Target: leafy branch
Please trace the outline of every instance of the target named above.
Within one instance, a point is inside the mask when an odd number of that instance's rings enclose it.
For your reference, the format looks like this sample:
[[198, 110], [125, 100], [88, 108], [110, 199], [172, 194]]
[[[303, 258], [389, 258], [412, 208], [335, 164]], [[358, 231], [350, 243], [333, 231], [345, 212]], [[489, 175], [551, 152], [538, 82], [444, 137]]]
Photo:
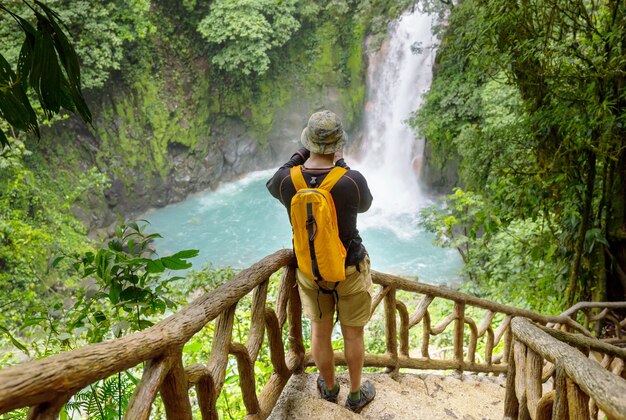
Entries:
[[[7, 13], [17, 22], [25, 37], [18, 59], [16, 72], [9, 63], [0, 53], [0, 118], [5, 120], [13, 129], [28, 131], [40, 137], [39, 126], [36, 113], [31, 105], [27, 94], [29, 87], [35, 91], [44, 114], [48, 120], [54, 115], [59, 113], [61, 107], [80, 115], [85, 122], [91, 123], [92, 116], [81, 92], [81, 79], [79, 62], [75, 51], [64, 31], [67, 29], [56, 12], [44, 4], [36, 0], [33, 6], [24, 0], [24, 2], [35, 15], [37, 22], [36, 28], [27, 20], [0, 4], [0, 11]], [[4, 131], [0, 128], [0, 146], [6, 147], [11, 146]]]

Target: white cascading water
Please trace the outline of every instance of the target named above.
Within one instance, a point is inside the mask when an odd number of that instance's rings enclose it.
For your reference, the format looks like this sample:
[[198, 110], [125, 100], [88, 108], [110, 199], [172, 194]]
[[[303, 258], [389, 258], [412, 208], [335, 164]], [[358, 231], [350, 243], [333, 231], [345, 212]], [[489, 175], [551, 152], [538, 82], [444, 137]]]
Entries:
[[359, 228], [366, 229], [371, 227], [388, 228], [402, 239], [415, 235], [415, 219], [420, 208], [426, 204], [418, 181], [423, 159], [423, 139], [415, 139], [415, 134], [406, 121], [412, 112], [419, 108], [422, 102], [422, 96], [430, 87], [432, 80], [432, 69], [434, 57], [433, 38], [431, 30], [432, 18], [417, 9], [405, 14], [391, 26], [388, 39], [378, 52], [370, 56], [367, 78], [367, 96], [365, 109], [361, 158], [352, 166], [365, 174], [374, 198], [371, 210], [359, 218]]

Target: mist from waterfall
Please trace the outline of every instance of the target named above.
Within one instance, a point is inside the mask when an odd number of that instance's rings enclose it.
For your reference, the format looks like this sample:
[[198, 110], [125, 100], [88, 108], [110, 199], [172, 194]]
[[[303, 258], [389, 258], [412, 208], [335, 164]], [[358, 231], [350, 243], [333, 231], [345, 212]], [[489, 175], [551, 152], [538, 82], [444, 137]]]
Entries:
[[414, 132], [406, 121], [412, 112], [419, 108], [422, 102], [422, 96], [430, 87], [432, 80], [432, 68], [435, 54], [433, 46], [432, 17], [417, 10], [407, 13], [390, 26], [388, 39], [376, 53], [370, 56], [367, 77], [367, 91], [360, 159], [353, 165], [366, 176], [374, 198], [372, 209], [359, 220], [359, 228], [385, 227], [401, 237], [416, 235], [416, 219], [419, 209], [427, 203], [419, 183], [419, 176], [422, 166], [424, 140], [415, 138]]

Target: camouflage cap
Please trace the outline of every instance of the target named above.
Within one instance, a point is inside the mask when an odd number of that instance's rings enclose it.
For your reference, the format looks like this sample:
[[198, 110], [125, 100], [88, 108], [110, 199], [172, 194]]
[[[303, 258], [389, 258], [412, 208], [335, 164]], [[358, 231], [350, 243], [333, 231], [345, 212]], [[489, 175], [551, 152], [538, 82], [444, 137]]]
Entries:
[[308, 121], [307, 127], [304, 128], [301, 137], [301, 141], [305, 148], [314, 153], [323, 154], [333, 154], [337, 151], [343, 148], [347, 139], [347, 135], [343, 129], [339, 117], [334, 113], [328, 110], [324, 110], [312, 114]]

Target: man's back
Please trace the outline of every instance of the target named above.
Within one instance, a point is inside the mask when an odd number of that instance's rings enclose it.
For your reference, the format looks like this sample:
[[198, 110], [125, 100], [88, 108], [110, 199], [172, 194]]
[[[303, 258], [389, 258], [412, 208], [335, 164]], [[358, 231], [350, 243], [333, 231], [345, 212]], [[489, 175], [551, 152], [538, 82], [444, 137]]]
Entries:
[[[347, 251], [346, 265], [355, 265], [362, 260], [366, 252], [357, 228], [357, 214], [368, 210], [372, 202], [372, 196], [365, 179], [359, 171], [348, 169], [347, 173], [335, 184], [331, 191], [336, 210], [340, 238]], [[286, 207], [289, 215], [291, 200], [297, 192], [290, 175], [290, 168], [304, 163], [305, 154], [296, 153], [286, 164], [281, 167], [267, 184], [268, 191]], [[310, 187], [318, 187], [332, 168], [307, 168], [303, 166], [302, 173], [306, 183]]]

